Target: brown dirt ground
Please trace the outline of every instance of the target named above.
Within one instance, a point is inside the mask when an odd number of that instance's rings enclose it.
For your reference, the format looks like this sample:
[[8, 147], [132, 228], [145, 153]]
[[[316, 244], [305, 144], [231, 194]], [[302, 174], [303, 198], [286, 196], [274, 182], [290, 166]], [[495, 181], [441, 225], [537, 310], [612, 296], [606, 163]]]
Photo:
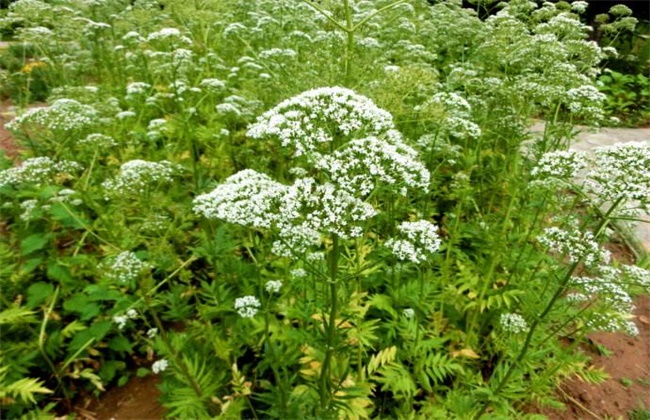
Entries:
[[650, 296], [640, 296], [636, 300], [635, 322], [640, 332], [637, 338], [618, 333], [596, 333], [588, 336], [595, 344], [603, 346], [613, 354], [607, 356], [599, 354], [593, 350], [584, 350], [592, 357], [591, 365], [602, 369], [611, 376], [604, 383], [597, 385], [589, 384], [577, 379], [568, 380], [558, 388], [558, 397], [566, 406], [566, 410], [534, 409], [530, 411], [546, 415], [551, 420], [628, 418], [629, 412], [638, 408], [650, 409]]
[[[588, 350], [592, 358], [592, 365], [603, 369], [612, 377], [600, 385], [588, 384], [576, 379], [567, 381], [559, 387], [558, 398], [566, 404], [566, 410], [555, 410], [544, 408], [531, 409], [530, 413], [537, 413], [545, 415], [552, 420], [627, 418], [630, 411], [636, 408], [643, 407], [650, 410], [650, 296], [642, 296], [636, 299], [637, 308], [635, 321], [640, 331], [639, 337], [631, 337], [617, 333], [597, 333], [590, 336], [593, 342], [603, 346], [613, 353], [609, 356], [604, 356]], [[140, 420], [159, 419], [164, 418], [164, 410], [158, 401], [160, 393], [157, 387], [160, 378], [152, 375], [142, 378], [134, 378], [124, 386], [110, 389], [98, 399], [87, 399], [74, 409], [80, 418], [92, 420], [113, 419], [119, 420], [128, 419]], [[9, 104], [0, 102], [0, 149], [5, 151], [10, 158], [18, 157], [19, 149], [4, 126], [10, 120]], [[630, 263], [632, 258], [621, 245], [613, 244], [610, 249], [620, 261]]]
[[156, 420], [164, 418], [164, 409], [159, 403], [160, 392], [157, 386], [160, 382], [158, 377], [154, 375], [149, 375], [143, 378], [134, 377], [124, 386], [110, 389], [99, 398], [88, 399], [80, 406], [75, 407], [76, 414], [83, 419], [90, 420], [107, 420], [111, 419], [120, 420]]
[[19, 148], [13, 141], [10, 132], [5, 129], [5, 124], [9, 122], [11, 118], [10, 112], [10, 105], [3, 101], [0, 105], [0, 150], [3, 150], [7, 156], [13, 159], [18, 155]]

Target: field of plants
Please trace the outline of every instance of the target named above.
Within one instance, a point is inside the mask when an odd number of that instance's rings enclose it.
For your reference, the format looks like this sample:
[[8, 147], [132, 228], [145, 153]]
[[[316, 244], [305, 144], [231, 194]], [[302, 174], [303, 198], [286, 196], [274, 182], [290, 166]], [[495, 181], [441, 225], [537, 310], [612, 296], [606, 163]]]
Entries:
[[[70, 413], [79, 398], [127, 383], [131, 377], [158, 375], [165, 414], [172, 418], [406, 418], [439, 419], [544, 418], [538, 414], [525, 414], [526, 406], [559, 407], [555, 387], [568, 378], [597, 383], [607, 378], [579, 349], [595, 331], [618, 331], [635, 336], [633, 296], [650, 291], [648, 260], [635, 265], [613, 260], [604, 245], [613, 239], [615, 223], [650, 213], [650, 146], [635, 141], [597, 149], [593, 155], [568, 150], [577, 124], [610, 125], [614, 96], [603, 93], [603, 61], [617, 56], [615, 41], [637, 25], [627, 6], [616, 6], [599, 18], [600, 44], [590, 40], [591, 27], [580, 21], [588, 2], [478, 2], [495, 7], [485, 19], [456, 1], [394, 0], [134, 0], [18, 0], [0, 15], [0, 31], [13, 37], [1, 60], [2, 94], [24, 110], [7, 125], [20, 152], [15, 158], [0, 154], [0, 406], [3, 418], [44, 418]], [[533, 118], [546, 120], [544, 133], [534, 138], [528, 131]], [[626, 110], [635, 111], [642, 91]]]

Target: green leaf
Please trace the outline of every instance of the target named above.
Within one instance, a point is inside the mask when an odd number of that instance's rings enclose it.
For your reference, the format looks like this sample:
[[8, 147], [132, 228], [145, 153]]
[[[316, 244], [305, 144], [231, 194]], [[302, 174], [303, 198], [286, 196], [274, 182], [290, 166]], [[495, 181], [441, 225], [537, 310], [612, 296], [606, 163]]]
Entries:
[[71, 337], [78, 332], [87, 329], [86, 325], [81, 322], [77, 320], [74, 320], [65, 327], [61, 332], [64, 338], [69, 338]]
[[39, 234], [34, 234], [25, 238], [21, 243], [21, 255], [25, 256], [42, 249], [49, 243], [49, 235]]
[[36, 403], [35, 396], [36, 393], [48, 394], [53, 392], [43, 386], [45, 382], [32, 378], [23, 378], [5, 386], [0, 391], [0, 397], [10, 396], [24, 402]]
[[137, 377], [144, 377], [150, 374], [152, 372], [148, 369], [143, 367], [141, 367], [137, 369], [136, 374]]
[[72, 217], [66, 208], [62, 204], [58, 203], [53, 203], [50, 208], [50, 213], [53, 219], [59, 221], [63, 225], [75, 229], [83, 229], [84, 227], [76, 218]]
[[0, 314], [0, 325], [7, 324], [13, 324], [27, 322], [35, 322], [34, 312], [26, 308], [14, 307], [3, 310]]
[[51, 279], [57, 280], [64, 284], [68, 283], [69, 284], [74, 283], [74, 280], [70, 271], [69, 268], [62, 264], [58, 261], [50, 261], [47, 265], [47, 276]]
[[38, 282], [33, 284], [28, 288], [27, 293], [27, 299], [26, 306], [31, 309], [35, 308], [42, 303], [49, 297], [53, 295], [54, 291], [54, 287], [52, 284], [43, 282]]
[[132, 345], [126, 337], [122, 336], [117, 336], [113, 338], [108, 342], [109, 348], [114, 351], [119, 352], [132, 352]]
[[110, 360], [103, 363], [100, 368], [98, 373], [101, 379], [105, 382], [109, 382], [114, 379], [118, 372], [126, 369], [126, 363], [121, 361], [114, 360]]
[[81, 293], [76, 293], [64, 301], [63, 308], [69, 312], [73, 312], [82, 313], [90, 302], [89, 298], [85, 294]]

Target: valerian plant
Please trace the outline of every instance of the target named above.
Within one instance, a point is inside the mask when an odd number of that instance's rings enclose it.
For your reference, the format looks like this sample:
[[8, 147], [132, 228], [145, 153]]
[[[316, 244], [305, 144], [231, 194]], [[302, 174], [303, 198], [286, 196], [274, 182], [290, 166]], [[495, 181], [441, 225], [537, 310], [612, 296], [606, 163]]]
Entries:
[[[161, 401], [169, 417], [370, 418], [383, 417], [470, 418], [485, 415], [518, 416], [529, 402], [552, 405], [556, 381], [577, 375], [594, 383], [605, 374], [584, 368], [587, 357], [574, 350], [591, 331], [616, 330], [635, 335], [633, 296], [650, 286], [648, 270], [613, 261], [603, 247], [615, 223], [633, 220], [649, 210], [648, 146], [640, 143], [620, 144], [588, 155], [568, 150], [574, 120], [602, 123], [605, 99], [595, 84], [601, 59], [614, 53], [586, 39], [591, 28], [579, 21], [587, 2], [537, 4], [521, 0], [504, 1], [484, 20], [455, 1], [307, 1], [155, 2], [18, 0], [4, 14], [0, 26], [15, 33], [14, 64], [2, 69], [22, 106], [35, 99], [33, 82], [46, 82], [46, 102], [20, 113], [8, 126], [21, 150], [19, 158], [0, 162], [2, 288], [0, 357], [9, 369], [0, 369], [2, 410], [12, 415], [70, 412], [76, 399], [127, 382], [132, 375], [160, 375]], [[533, 138], [527, 130], [532, 116], [547, 120], [541, 138]], [[619, 7], [612, 16], [628, 17]], [[620, 19], [620, 30], [633, 21]]]

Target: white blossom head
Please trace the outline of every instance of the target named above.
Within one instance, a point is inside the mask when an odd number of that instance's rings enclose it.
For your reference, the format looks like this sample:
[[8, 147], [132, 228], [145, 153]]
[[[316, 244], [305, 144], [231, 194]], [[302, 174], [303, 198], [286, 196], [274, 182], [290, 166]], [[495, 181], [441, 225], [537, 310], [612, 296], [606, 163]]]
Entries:
[[109, 279], [117, 282], [121, 284], [128, 284], [135, 280], [145, 271], [150, 268], [150, 265], [142, 261], [132, 251], [125, 251], [113, 257], [108, 258], [108, 260], [102, 264], [105, 276]]
[[231, 223], [258, 228], [270, 228], [275, 218], [273, 214], [277, 207], [279, 198], [285, 193], [287, 188], [283, 185], [274, 181], [266, 175], [252, 170], [243, 170], [229, 177], [211, 192], [197, 197], [194, 201], [194, 212], [200, 214], [209, 219], [220, 219]]
[[386, 111], [378, 107], [368, 98], [342, 87], [326, 87], [307, 91], [282, 102], [259, 117], [256, 122], [250, 126], [247, 134], [254, 139], [271, 138], [277, 139], [282, 146], [291, 148], [295, 156], [328, 153], [331, 147], [345, 143], [353, 138], [369, 135], [376, 136], [394, 135], [394, 126], [392, 116]]
[[265, 285], [265, 289], [268, 293], [272, 294], [276, 294], [279, 293], [281, 289], [283, 284], [282, 281], [278, 280], [268, 280]]
[[0, 188], [7, 186], [16, 186], [22, 184], [31, 184], [40, 185], [50, 182], [54, 182], [55, 178], [59, 178], [63, 176], [68, 176], [82, 170], [82, 166], [75, 162], [62, 160], [56, 161], [48, 157], [36, 157], [28, 159], [23, 162], [19, 166], [0, 171]]
[[255, 296], [249, 295], [243, 297], [237, 298], [234, 305], [235, 309], [241, 317], [246, 318], [253, 318], [257, 313], [261, 305], [261, 304]]
[[121, 165], [119, 174], [114, 179], [106, 181], [102, 184], [109, 195], [116, 195], [143, 194], [160, 185], [170, 183], [177, 170], [175, 166], [168, 161], [152, 162], [137, 159], [129, 161]]
[[639, 210], [650, 211], [650, 146], [642, 142], [629, 142], [627, 143], [619, 143], [609, 146], [596, 148], [594, 161], [586, 176], [586, 188], [588, 192], [592, 193], [601, 200], [612, 203], [622, 199], [625, 204], [622, 208], [623, 212], [635, 206]]
[[528, 325], [524, 318], [521, 315], [513, 313], [505, 313], [500, 316], [499, 320], [502, 329], [506, 332], [514, 334], [517, 334], [525, 332], [528, 330]]
[[573, 151], [555, 151], [546, 153], [541, 157], [536, 166], [532, 169], [531, 173], [534, 177], [541, 178], [545, 178], [549, 177], [566, 180], [571, 180], [577, 175], [580, 170], [584, 169], [587, 165], [587, 158], [585, 153]]
[[161, 359], [156, 361], [152, 364], [152, 373], [157, 374], [161, 373], [166, 370], [169, 364], [167, 360], [165, 359]]
[[601, 247], [595, 239], [592, 233], [587, 231], [583, 232], [579, 232], [576, 230], [569, 231], [555, 227], [549, 227], [544, 230], [543, 234], [537, 238], [540, 243], [548, 248], [552, 251], [568, 257], [569, 261], [573, 263], [582, 262], [587, 266], [595, 266], [599, 264], [608, 262], [610, 258], [610, 253]]
[[48, 107], [33, 108], [16, 118], [6, 125], [6, 128], [13, 131], [17, 131], [23, 127], [29, 125], [37, 125], [52, 130], [68, 132], [81, 130], [89, 127], [97, 122], [98, 115], [96, 110], [91, 106], [83, 104], [75, 100], [63, 98], [55, 101]]
[[437, 232], [438, 228], [436, 225], [424, 220], [413, 222], [403, 222], [398, 227], [399, 234], [397, 238], [390, 238], [385, 244], [400, 261], [409, 261], [415, 263], [421, 263], [428, 260], [440, 248], [441, 242]]

